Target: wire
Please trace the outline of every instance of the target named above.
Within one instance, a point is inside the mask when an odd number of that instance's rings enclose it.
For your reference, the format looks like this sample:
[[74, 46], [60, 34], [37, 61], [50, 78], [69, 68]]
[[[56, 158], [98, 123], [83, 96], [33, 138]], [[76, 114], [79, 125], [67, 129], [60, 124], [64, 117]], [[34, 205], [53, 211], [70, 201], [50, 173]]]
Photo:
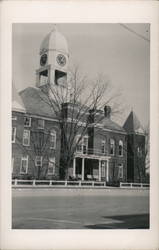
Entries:
[[150, 40], [142, 35], [140, 34], [128, 27], [124, 24], [122, 24], [120, 23], [121, 26], [126, 29], [130, 32], [135, 34], [137, 36], [143, 39], [148, 42], [150, 42]]

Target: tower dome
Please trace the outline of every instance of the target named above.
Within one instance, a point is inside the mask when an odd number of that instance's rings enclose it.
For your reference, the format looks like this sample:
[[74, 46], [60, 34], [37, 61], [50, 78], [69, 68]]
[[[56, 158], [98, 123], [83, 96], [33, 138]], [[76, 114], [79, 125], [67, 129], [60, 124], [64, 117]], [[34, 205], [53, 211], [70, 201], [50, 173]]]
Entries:
[[40, 49], [39, 67], [36, 71], [37, 78], [36, 83], [37, 86], [40, 87], [44, 86], [48, 84], [53, 87], [54, 86], [57, 90], [58, 86], [65, 87], [66, 87], [67, 83], [67, 75], [68, 67], [69, 55], [67, 42], [65, 37], [57, 30], [56, 26], [54, 26], [53, 30], [48, 34], [46, 36], [43, 40], [41, 44]]
[[42, 42], [40, 48], [40, 54], [44, 54], [42, 53], [46, 52], [50, 50], [53, 50], [58, 52], [67, 54], [67, 56], [69, 52], [68, 51], [68, 47], [66, 38], [57, 30], [56, 26], [54, 26], [53, 30], [48, 34], [46, 36]]

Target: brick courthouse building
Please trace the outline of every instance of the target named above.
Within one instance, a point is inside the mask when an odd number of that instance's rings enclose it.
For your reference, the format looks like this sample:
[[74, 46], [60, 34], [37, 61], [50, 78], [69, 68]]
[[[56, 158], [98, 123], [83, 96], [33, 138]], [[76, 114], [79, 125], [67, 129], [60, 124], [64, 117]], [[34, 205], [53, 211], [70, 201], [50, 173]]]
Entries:
[[[60, 175], [59, 171], [60, 167], [61, 151], [61, 132], [58, 119], [52, 111], [50, 106], [46, 104], [41, 88], [48, 84], [48, 82], [53, 83], [56, 89], [61, 83], [61, 79], [67, 80], [67, 69], [69, 57], [67, 43], [64, 36], [55, 29], [47, 35], [43, 41], [40, 48], [40, 59], [39, 68], [36, 72], [36, 87], [29, 87], [18, 93], [13, 85], [12, 110], [12, 174], [13, 178], [27, 179], [31, 178], [52, 179], [60, 179]], [[98, 125], [94, 125], [90, 118], [90, 126], [88, 126], [87, 132], [77, 147], [72, 163], [69, 169], [69, 174], [70, 178], [77, 178], [83, 180], [94, 180], [111, 182], [114, 181], [127, 181], [136, 182], [140, 181], [137, 161], [140, 159], [140, 167], [144, 168], [145, 137], [143, 133], [143, 129], [133, 111], [129, 115], [123, 127], [120, 126], [111, 120], [111, 107], [105, 106], [104, 110], [99, 110], [98, 113], [101, 119]], [[69, 102], [62, 104], [62, 108], [69, 117], [71, 107], [71, 103]]]

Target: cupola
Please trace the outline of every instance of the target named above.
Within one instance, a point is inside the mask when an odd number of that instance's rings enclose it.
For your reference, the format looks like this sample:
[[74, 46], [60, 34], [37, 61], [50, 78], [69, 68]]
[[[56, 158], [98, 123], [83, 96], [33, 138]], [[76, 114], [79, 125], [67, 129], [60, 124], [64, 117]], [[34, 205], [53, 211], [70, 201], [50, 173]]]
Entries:
[[39, 54], [40, 58], [39, 59], [39, 68], [36, 72], [37, 77], [36, 82], [37, 87], [41, 87], [50, 84], [51, 87], [55, 85], [56, 86], [60, 85], [61, 86], [65, 87], [67, 82], [67, 75], [68, 61], [69, 55], [67, 41], [65, 37], [58, 31], [56, 26], [54, 26], [50, 33], [45, 36], [41, 44]]

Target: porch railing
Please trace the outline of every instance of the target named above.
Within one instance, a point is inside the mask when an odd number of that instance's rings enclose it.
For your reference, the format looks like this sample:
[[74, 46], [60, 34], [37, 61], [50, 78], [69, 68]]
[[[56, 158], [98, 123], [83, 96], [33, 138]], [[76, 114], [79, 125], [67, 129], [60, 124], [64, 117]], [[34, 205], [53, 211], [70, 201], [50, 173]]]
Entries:
[[84, 148], [80, 150], [76, 150], [76, 154], [88, 154], [93, 155], [104, 156], [108, 156], [108, 152], [106, 151], [101, 150], [97, 148], [86, 148], [88, 149]]

